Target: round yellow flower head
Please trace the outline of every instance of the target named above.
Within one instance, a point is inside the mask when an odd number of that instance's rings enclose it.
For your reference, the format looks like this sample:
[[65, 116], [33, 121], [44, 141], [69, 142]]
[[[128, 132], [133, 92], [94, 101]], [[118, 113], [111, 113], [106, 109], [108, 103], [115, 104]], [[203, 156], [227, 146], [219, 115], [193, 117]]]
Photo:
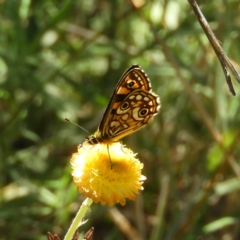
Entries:
[[109, 144], [101, 143], [92, 145], [87, 143], [78, 147], [78, 152], [73, 154], [71, 161], [72, 169], [72, 174], [74, 183], [77, 187], [79, 192], [84, 194], [84, 196], [91, 198], [95, 203], [99, 202], [103, 205], [107, 204], [111, 206], [115, 203], [119, 203], [123, 206], [126, 202], [126, 198], [133, 200], [135, 200], [139, 190], [143, 190], [142, 184], [146, 177], [140, 174], [143, 167], [143, 164], [135, 157], [136, 155], [129, 149], [124, 146], [119, 142]]

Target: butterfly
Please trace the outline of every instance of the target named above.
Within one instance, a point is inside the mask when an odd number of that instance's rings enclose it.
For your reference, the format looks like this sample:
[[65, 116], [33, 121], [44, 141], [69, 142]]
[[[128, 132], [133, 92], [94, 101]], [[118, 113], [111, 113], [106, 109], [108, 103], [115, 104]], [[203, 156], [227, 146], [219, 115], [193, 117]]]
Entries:
[[152, 92], [151, 84], [149, 79], [146, 74], [141, 67], [137, 65], [133, 65], [125, 71], [118, 82], [98, 128], [95, 133], [86, 138], [86, 142], [90, 144], [96, 144], [100, 142], [108, 143], [115, 142], [128, 135], [138, 130], [147, 124], [150, 119], [158, 113], [161, 105], [159, 96]]

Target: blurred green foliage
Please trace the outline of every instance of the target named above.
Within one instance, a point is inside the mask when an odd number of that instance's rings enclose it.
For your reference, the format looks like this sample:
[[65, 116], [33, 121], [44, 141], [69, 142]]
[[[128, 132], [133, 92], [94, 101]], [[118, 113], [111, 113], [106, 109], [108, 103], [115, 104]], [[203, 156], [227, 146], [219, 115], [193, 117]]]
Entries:
[[[71, 170], [69, 161], [77, 146], [88, 135], [80, 129], [64, 121], [65, 117], [76, 122], [91, 132], [95, 131], [116, 84], [123, 71], [135, 63], [140, 64], [151, 80], [154, 92], [158, 93], [161, 98], [162, 106], [161, 111], [147, 127], [122, 140], [137, 153], [144, 166], [144, 173], [147, 177], [143, 190], [136, 202], [128, 201], [125, 207], [116, 206], [136, 230], [139, 239], [165, 239], [198, 240], [240, 239], [240, 223], [239, 160], [240, 86], [233, 80], [237, 96], [233, 97], [229, 92], [221, 67], [211, 47], [187, 1], [146, 1], [145, 5], [136, 7], [132, 3], [141, 4], [140, 0], [131, 1], [63, 0], [59, 1], [49, 0], [34, 1], [26, 0], [1, 0], [0, 5], [0, 147], [0, 239], [34, 239], [39, 240], [46, 239], [46, 231], [57, 233], [62, 239], [83, 198], [76, 190], [70, 175]], [[240, 59], [240, 29], [239, 0], [222, 1], [202, 1], [200, 6], [224, 49], [238, 70]], [[84, 232], [94, 225], [95, 229], [94, 239], [116, 240], [131, 239], [128, 235], [120, 231], [120, 227], [109, 214], [109, 208], [95, 204], [88, 216], [89, 220], [79, 231]]]

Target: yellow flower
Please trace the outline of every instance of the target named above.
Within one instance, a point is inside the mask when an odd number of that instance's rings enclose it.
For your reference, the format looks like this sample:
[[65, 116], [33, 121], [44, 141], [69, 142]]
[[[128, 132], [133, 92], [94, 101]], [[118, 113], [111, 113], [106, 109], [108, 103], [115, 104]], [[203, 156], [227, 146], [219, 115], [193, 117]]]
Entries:
[[108, 144], [100, 143], [93, 145], [86, 143], [78, 147], [78, 152], [73, 154], [71, 161], [72, 169], [72, 174], [74, 183], [77, 187], [79, 192], [84, 194], [84, 196], [92, 199], [95, 203], [99, 202], [103, 205], [107, 204], [111, 206], [115, 203], [119, 203], [123, 206], [126, 202], [126, 198], [133, 200], [135, 200], [139, 190], [143, 190], [142, 184], [146, 177], [140, 174], [143, 166], [135, 156], [137, 156], [132, 151], [124, 146], [119, 142]]

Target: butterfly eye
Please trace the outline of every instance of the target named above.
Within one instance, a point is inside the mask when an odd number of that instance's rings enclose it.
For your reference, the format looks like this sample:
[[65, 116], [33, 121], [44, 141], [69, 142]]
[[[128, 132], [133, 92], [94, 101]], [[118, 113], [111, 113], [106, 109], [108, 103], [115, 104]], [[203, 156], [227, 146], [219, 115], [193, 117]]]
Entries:
[[144, 116], [148, 113], [148, 109], [144, 108], [145, 109], [142, 109], [139, 113], [140, 116]]
[[126, 102], [120, 107], [123, 109], [127, 109], [129, 106], [129, 104], [130, 103]]

